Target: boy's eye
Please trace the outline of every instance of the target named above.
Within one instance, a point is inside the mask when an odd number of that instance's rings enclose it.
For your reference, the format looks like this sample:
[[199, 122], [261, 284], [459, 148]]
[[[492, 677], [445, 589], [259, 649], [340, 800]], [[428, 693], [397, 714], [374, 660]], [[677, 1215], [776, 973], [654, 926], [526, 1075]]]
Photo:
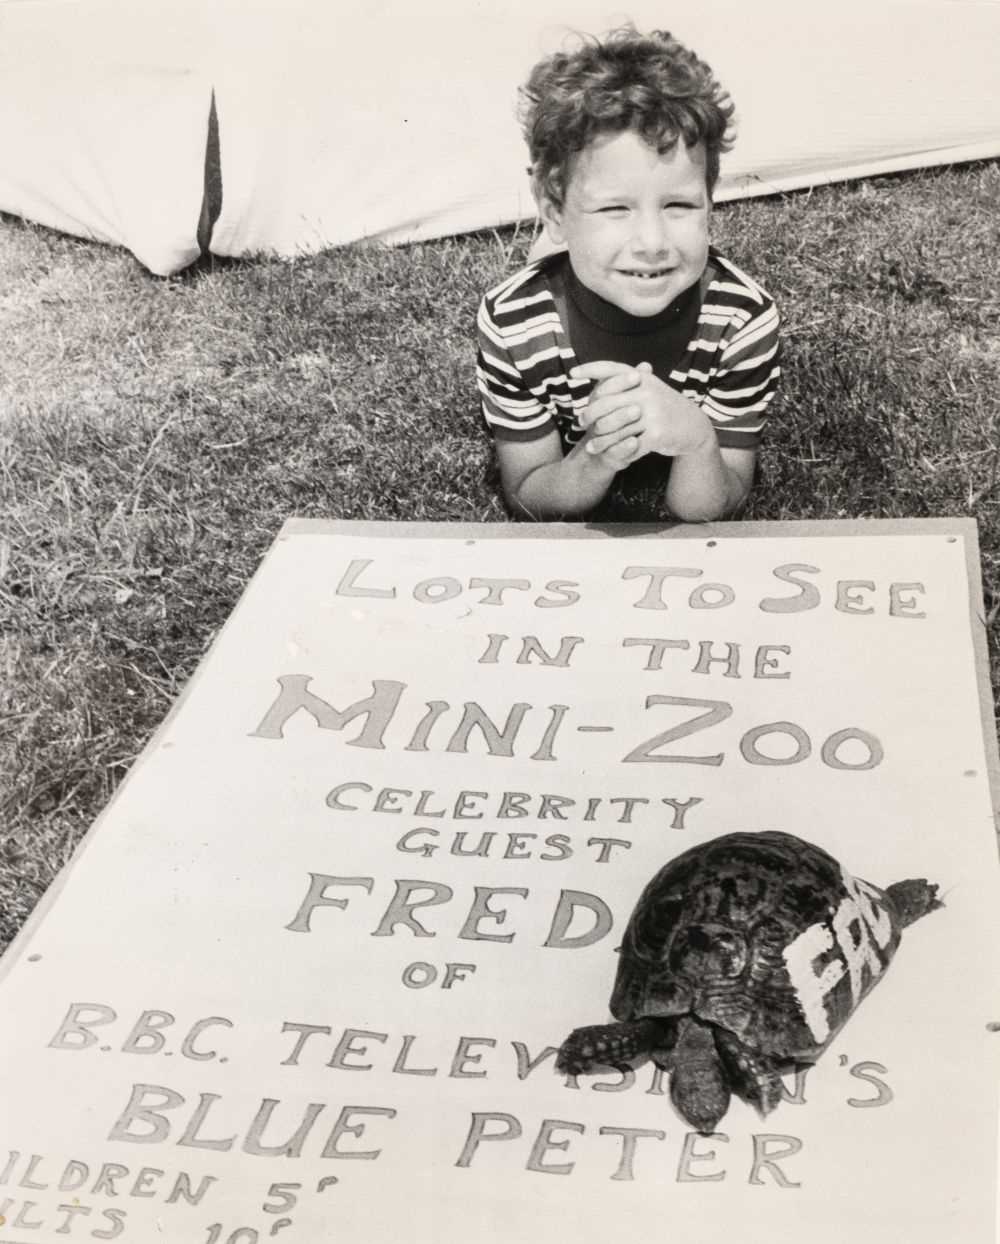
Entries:
[[621, 214], [629, 210], [622, 204], [612, 204], [610, 205], [605, 205], [599, 208], [597, 212], [606, 214], [610, 213]]

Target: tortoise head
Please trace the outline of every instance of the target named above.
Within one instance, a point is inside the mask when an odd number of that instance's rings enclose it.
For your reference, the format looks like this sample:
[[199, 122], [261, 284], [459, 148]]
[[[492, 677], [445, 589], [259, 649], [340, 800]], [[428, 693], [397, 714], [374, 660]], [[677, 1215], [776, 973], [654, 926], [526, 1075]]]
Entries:
[[684, 1119], [701, 1134], [713, 1133], [729, 1107], [731, 1093], [727, 1078], [715, 1044], [713, 1028], [691, 1017], [679, 1021], [677, 1039], [673, 1052], [673, 1063], [670, 1075], [670, 1097], [675, 1107]]

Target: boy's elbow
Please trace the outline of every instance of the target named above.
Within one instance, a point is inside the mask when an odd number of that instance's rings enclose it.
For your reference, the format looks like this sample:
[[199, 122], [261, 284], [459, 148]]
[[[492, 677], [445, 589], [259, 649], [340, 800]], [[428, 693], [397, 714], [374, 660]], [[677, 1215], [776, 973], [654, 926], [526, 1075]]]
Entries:
[[533, 499], [529, 502], [516, 493], [512, 494], [505, 493], [506, 506], [512, 517], [532, 521], [556, 521], [571, 520], [586, 517], [588, 510], [578, 509], [572, 505], [559, 505], [544, 499]]
[[680, 521], [688, 523], [703, 523], [738, 518], [744, 509], [750, 493], [739, 490], [723, 498], [683, 497], [669, 499], [669, 507], [672, 514]]
[[672, 515], [680, 522], [695, 524], [722, 520], [730, 515], [727, 507], [708, 507], [695, 504], [693, 505], [675, 504], [670, 507]]
[[585, 498], [568, 493], [566, 489], [553, 486], [550, 474], [545, 468], [548, 464], [544, 464], [529, 471], [519, 478], [505, 481], [503, 491], [507, 506], [514, 516], [532, 521], [559, 521], [584, 518], [593, 506], [587, 506]]
[[748, 502], [753, 482], [752, 474], [742, 473], [727, 469], [722, 480], [714, 487], [668, 487], [666, 500], [671, 513], [681, 522], [702, 523], [737, 518], [742, 514]]
[[551, 517], [545, 505], [533, 499], [529, 502], [523, 494], [521, 486], [509, 486], [505, 485], [503, 489], [504, 500], [508, 511], [513, 518], [531, 521], [540, 521]]

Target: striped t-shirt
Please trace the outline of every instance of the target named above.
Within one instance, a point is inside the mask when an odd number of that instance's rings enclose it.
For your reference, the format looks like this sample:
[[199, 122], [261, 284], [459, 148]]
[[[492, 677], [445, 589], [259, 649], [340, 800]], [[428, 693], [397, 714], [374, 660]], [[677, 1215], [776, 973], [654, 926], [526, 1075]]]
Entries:
[[[568, 259], [562, 251], [529, 264], [486, 293], [479, 307], [477, 377], [484, 418], [497, 439], [532, 440], [557, 428], [567, 449], [583, 437], [575, 414], [586, 406], [593, 382], [569, 377], [569, 372], [578, 360], [555, 299], [550, 275]], [[720, 447], [757, 447], [780, 373], [777, 309], [765, 290], [712, 247], [701, 286], [702, 300], [693, 336], [668, 376], [671, 386], [701, 407], [715, 426]]]

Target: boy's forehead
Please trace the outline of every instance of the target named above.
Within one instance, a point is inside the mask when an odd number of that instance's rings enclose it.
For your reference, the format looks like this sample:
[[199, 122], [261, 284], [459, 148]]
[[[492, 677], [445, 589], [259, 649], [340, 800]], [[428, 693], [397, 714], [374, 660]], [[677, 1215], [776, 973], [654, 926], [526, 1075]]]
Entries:
[[655, 177], [678, 187], [686, 183], [704, 183], [707, 175], [707, 155], [703, 141], [688, 146], [680, 135], [669, 145], [658, 148], [633, 130], [598, 134], [571, 162], [567, 171], [566, 191], [597, 192], [651, 177]]

